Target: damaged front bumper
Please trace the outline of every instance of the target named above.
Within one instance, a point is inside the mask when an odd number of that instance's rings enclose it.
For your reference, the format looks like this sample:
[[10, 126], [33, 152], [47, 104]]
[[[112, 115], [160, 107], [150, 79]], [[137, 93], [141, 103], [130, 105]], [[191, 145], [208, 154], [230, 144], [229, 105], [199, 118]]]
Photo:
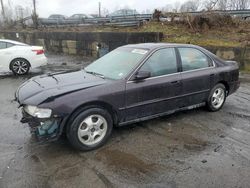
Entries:
[[50, 117], [52, 118], [41, 119], [30, 115], [22, 109], [23, 118], [21, 119], [21, 123], [28, 123], [30, 130], [31, 133], [36, 137], [39, 142], [49, 141], [53, 141], [58, 139], [61, 133], [60, 124], [61, 126], [62, 119], [60, 118]]

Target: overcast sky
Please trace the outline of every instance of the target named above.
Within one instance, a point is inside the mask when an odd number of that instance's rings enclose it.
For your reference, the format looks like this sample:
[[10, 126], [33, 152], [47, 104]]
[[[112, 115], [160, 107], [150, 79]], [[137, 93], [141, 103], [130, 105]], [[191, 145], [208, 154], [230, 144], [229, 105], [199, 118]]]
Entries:
[[[155, 8], [163, 7], [168, 4], [173, 4], [174, 7], [176, 3], [177, 2], [182, 3], [186, 1], [187, 0], [36, 0], [37, 2], [37, 7], [38, 13], [40, 17], [47, 17], [51, 14], [56, 14], [54, 13], [63, 14], [69, 16], [75, 13], [88, 13], [86, 14], [94, 13], [98, 13], [98, 2], [101, 2], [102, 6], [102, 7], [108, 9], [110, 13], [111, 12], [116, 9], [126, 7], [124, 6], [129, 6], [129, 7], [137, 10], [140, 12], [147, 9], [153, 10]], [[2, 1], [6, 2], [10, 1], [14, 6], [16, 5], [20, 5], [24, 7], [28, 7], [32, 8], [32, 0], [4, 0]]]

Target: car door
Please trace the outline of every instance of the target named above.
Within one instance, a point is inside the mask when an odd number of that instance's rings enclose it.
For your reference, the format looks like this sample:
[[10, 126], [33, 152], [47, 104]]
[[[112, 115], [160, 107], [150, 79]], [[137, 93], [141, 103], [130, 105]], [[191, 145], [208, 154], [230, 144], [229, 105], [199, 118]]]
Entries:
[[13, 45], [9, 43], [3, 42], [0, 41], [0, 60], [1, 58], [0, 65], [0, 71], [8, 71], [9, 69], [10, 60], [11, 56], [11, 50], [10, 52], [9, 47], [13, 46]]
[[176, 53], [174, 48], [167, 48], [158, 50], [151, 55], [140, 68], [138, 68], [134, 75], [138, 72], [143, 71], [147, 71], [151, 73], [150, 77], [146, 79], [138, 81], [131, 79], [126, 83], [126, 121], [130, 121], [136, 119], [159, 114], [178, 108], [178, 97], [181, 93], [181, 79]]
[[199, 104], [206, 101], [207, 97], [208, 97], [211, 85], [212, 84], [210, 84], [213, 73], [212, 75], [212, 68], [214, 67], [212, 59], [205, 54], [201, 51], [195, 48], [185, 47], [187, 48], [178, 48], [178, 51], [180, 56], [182, 68], [182, 72], [181, 74], [183, 87], [182, 85], [182, 94], [183, 96], [181, 100], [181, 106], [184, 107]]

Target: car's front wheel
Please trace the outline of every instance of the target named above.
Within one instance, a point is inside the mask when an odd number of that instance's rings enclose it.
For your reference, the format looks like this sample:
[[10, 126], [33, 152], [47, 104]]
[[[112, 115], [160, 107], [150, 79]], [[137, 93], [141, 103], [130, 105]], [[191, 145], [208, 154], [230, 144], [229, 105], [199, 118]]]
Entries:
[[67, 133], [66, 133], [69, 141], [72, 145], [74, 147], [79, 150], [86, 151], [95, 149], [101, 146], [106, 142], [110, 135], [112, 131], [113, 125], [113, 123], [111, 115], [105, 110], [101, 108], [89, 108], [91, 109], [84, 110], [71, 120], [67, 128]]
[[10, 67], [11, 71], [16, 75], [23, 75], [28, 73], [30, 68], [30, 65], [28, 61], [24, 59], [18, 58], [20, 59], [16, 59], [11, 62]]
[[226, 98], [226, 87], [222, 84], [217, 84], [211, 91], [207, 102], [207, 106], [208, 110], [214, 112], [220, 110], [223, 106], [225, 102]]

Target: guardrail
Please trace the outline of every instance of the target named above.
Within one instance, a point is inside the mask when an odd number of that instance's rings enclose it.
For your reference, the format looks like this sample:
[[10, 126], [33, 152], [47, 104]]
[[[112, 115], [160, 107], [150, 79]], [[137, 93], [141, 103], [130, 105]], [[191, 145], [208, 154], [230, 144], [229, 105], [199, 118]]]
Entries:
[[152, 19], [154, 15], [150, 14], [136, 14], [136, 15], [116, 16], [104, 17], [96, 18], [76, 19], [50, 19], [40, 18], [38, 21], [39, 25], [44, 26], [55, 25], [59, 26], [60, 25], [71, 25], [90, 24], [95, 24], [120, 26], [134, 26], [141, 25], [139, 24], [143, 21], [148, 21]]
[[[246, 18], [250, 17], [250, 9], [245, 9], [247, 10], [216, 10], [212, 11], [212, 13], [225, 14], [225, 15], [227, 14], [232, 16], [236, 16], [244, 18]], [[185, 12], [188, 14], [195, 15], [199, 15], [205, 13], [201, 11], [197, 11], [199, 12]]]

